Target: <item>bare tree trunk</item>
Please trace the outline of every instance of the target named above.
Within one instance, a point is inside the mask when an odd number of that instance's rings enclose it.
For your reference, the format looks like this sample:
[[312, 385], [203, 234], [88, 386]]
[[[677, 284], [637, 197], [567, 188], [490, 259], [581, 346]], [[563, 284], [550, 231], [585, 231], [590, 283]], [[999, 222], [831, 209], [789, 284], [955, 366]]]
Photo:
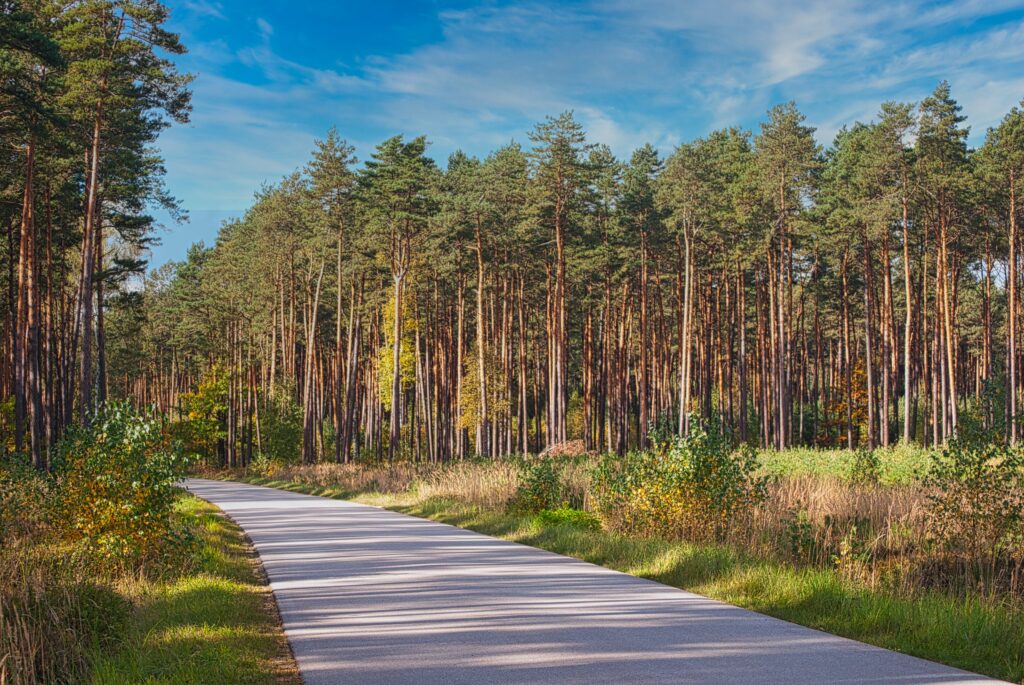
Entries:
[[101, 112], [98, 107], [94, 117], [89, 160], [88, 184], [82, 244], [82, 262], [79, 289], [79, 316], [81, 335], [81, 350], [79, 418], [82, 423], [86, 422], [93, 406], [93, 371], [92, 366], [93, 330], [93, 280], [95, 271], [93, 243], [96, 229], [95, 222], [98, 215], [98, 197]]
[[1009, 439], [1011, 444], [1016, 445], [1018, 438], [1017, 413], [1017, 359], [1016, 336], [1017, 298], [1017, 265], [1018, 260], [1016, 251], [1017, 231], [1015, 180], [1014, 172], [1010, 171], [1010, 182], [1009, 233], [1008, 242], [1009, 254], [1007, 276], [1008, 298], [1008, 387]]
[[905, 171], [903, 175], [902, 216], [903, 248], [903, 258], [905, 301], [904, 344], [903, 366], [904, 378], [904, 414], [903, 441], [908, 444], [913, 440], [914, 427], [912, 414], [913, 384], [912, 349], [913, 339], [913, 306], [909, 238], [909, 203], [906, 189], [907, 183]]
[[391, 391], [390, 432], [388, 450], [388, 461], [393, 462], [396, 451], [400, 438], [400, 408], [401, 386], [401, 350], [403, 298], [403, 291], [405, 272], [404, 267], [393, 276], [395, 295], [395, 306], [393, 330], [393, 343]]
[[486, 371], [486, 337], [484, 315], [484, 291], [485, 277], [481, 225], [478, 217], [475, 234], [477, 258], [476, 335], [477, 339], [477, 365], [479, 388], [479, 417], [477, 453], [484, 457], [490, 456], [488, 402], [488, 393]]
[[867, 449], [875, 449], [876, 421], [875, 393], [874, 344], [873, 317], [873, 269], [869, 243], [865, 233], [863, 249], [865, 282], [864, 287], [865, 348], [865, 370], [867, 389]]
[[322, 282], [325, 268], [325, 262], [321, 261], [314, 289], [312, 300], [309, 305], [308, 315], [306, 325], [306, 338], [304, 358], [303, 406], [304, 410], [303, 433], [303, 463], [311, 464], [316, 461], [317, 453], [315, 441], [315, 427], [318, 422], [319, 414], [314, 396], [315, 392], [314, 388], [316, 368], [316, 334]]

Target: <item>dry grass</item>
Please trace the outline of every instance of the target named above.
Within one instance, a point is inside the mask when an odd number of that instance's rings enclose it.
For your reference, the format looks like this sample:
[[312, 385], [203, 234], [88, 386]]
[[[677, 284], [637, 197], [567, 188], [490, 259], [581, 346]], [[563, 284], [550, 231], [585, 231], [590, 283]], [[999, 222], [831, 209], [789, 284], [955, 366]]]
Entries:
[[[17, 685], [47, 682], [78, 682], [89, 668], [86, 648], [90, 643], [102, 641], [108, 634], [107, 627], [116, 625], [125, 612], [124, 605], [95, 578], [90, 577], [80, 558], [57, 543], [52, 518], [52, 489], [49, 481], [28, 469], [14, 464], [0, 470], [0, 685]], [[109, 614], [100, 620], [101, 612]]]
[[434, 497], [452, 499], [483, 507], [502, 507], [512, 498], [518, 486], [518, 468], [513, 461], [467, 461], [438, 466], [401, 462], [391, 465], [370, 466], [359, 464], [321, 464], [282, 467], [259, 475], [278, 480], [283, 480], [344, 494], [368, 493], [395, 494], [414, 492], [425, 498]]
[[89, 670], [87, 647], [94, 643], [103, 643], [127, 613], [126, 603], [106, 587], [89, 579], [80, 565], [32, 542], [8, 541], [0, 555], [0, 685], [16, 685], [53, 682], [79, 682]]
[[[413, 492], [422, 498], [437, 498], [450, 499], [481, 507], [504, 507], [513, 499], [520, 483], [521, 468], [524, 462], [517, 459], [491, 461], [479, 460], [461, 461], [438, 465], [397, 462], [393, 464], [336, 464], [294, 465], [275, 468], [269, 471], [246, 474], [272, 480], [288, 481], [341, 494], [377, 493], [382, 494], [401, 494]], [[591, 462], [579, 459], [558, 460], [564, 486], [573, 501], [587, 502], [589, 498]], [[208, 475], [216, 476], [221, 472], [211, 471]]]

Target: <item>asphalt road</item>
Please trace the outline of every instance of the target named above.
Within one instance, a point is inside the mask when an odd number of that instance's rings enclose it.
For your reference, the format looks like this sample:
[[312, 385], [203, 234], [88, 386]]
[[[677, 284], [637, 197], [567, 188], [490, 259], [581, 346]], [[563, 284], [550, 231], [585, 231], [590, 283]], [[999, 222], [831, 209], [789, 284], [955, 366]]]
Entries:
[[391, 683], [416, 685], [468, 683], [637, 684], [644, 683], [787, 684], [852, 683], [899, 684], [995, 682], [976, 675], [799, 626], [580, 561], [441, 524], [368, 506], [243, 484], [192, 479], [186, 482], [189, 491], [218, 505], [248, 533], [260, 555], [282, 614], [284, 627], [306, 685]]

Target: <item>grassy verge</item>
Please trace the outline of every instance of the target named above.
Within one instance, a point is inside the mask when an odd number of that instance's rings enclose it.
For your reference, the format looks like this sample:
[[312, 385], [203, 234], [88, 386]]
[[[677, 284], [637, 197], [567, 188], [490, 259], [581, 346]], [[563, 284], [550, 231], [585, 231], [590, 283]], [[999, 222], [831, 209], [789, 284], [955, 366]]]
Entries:
[[562, 554], [688, 590], [783, 619], [886, 648], [1011, 681], [1024, 683], [1024, 612], [1018, 607], [924, 591], [911, 596], [866, 587], [831, 570], [808, 568], [747, 556], [725, 547], [634, 538], [562, 524], [546, 525], [534, 517], [513, 515], [501, 509], [468, 505], [457, 500], [421, 496], [414, 493], [387, 494], [348, 491], [290, 481], [245, 477], [247, 482], [298, 492], [352, 500], [450, 524]]
[[176, 514], [191, 523], [199, 538], [194, 565], [188, 573], [165, 580], [138, 580], [127, 583], [123, 589], [134, 607], [115, 650], [94, 650], [92, 657], [92, 683], [108, 685], [133, 683], [202, 684], [221, 685], [225, 683], [251, 684], [300, 683], [298, 673], [282, 632], [273, 598], [262, 577], [258, 561], [240, 529], [213, 506], [194, 497], [181, 497], [176, 503]]

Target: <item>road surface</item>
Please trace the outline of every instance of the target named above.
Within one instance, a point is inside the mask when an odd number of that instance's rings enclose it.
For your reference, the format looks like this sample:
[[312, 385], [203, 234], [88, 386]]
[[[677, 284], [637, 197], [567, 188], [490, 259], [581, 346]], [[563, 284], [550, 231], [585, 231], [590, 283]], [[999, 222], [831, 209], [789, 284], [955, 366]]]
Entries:
[[282, 615], [284, 627], [306, 685], [505, 683], [596, 684], [687, 683], [796, 685], [827, 683], [919, 684], [928, 683], [960, 684], [996, 682], [969, 673], [788, 623], [680, 590], [551, 553], [453, 527], [368, 506], [238, 483], [189, 479], [187, 489], [219, 506], [247, 532], [260, 555]]

